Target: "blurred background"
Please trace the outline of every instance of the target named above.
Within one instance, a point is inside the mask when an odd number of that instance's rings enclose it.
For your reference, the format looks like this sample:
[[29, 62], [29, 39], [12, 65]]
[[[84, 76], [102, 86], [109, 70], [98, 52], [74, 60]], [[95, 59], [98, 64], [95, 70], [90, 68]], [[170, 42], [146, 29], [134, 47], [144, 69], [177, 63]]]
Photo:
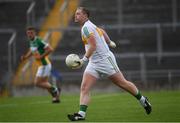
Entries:
[[[66, 67], [65, 62], [66, 56], [71, 53], [75, 53], [82, 57], [84, 53], [84, 48], [81, 40], [80, 29], [78, 25], [73, 22], [73, 16], [75, 11], [78, 6], [82, 6], [87, 7], [90, 11], [90, 20], [107, 31], [110, 37], [117, 45], [117, 49], [111, 49], [116, 56], [119, 67], [127, 79], [131, 81], [144, 91], [149, 90], [176, 90], [180, 88], [180, 23], [179, 24], [180, 18], [180, 0], [0, 0], [0, 84], [0, 96], [14, 96], [37, 95], [47, 94], [46, 92], [34, 86], [33, 81], [37, 67], [34, 63], [33, 59], [23, 62], [20, 61], [20, 56], [28, 51], [28, 42], [25, 33], [26, 28], [29, 26], [33, 26], [38, 29], [38, 34], [54, 48], [54, 52], [50, 56], [53, 66], [53, 70], [51, 80], [55, 80], [53, 78], [54, 72], [58, 74], [57, 83], [61, 88], [63, 93], [74, 93], [79, 91], [81, 80], [84, 69], [76, 70], [72, 70]], [[101, 78], [97, 83], [93, 90], [100, 92], [111, 92], [121, 90], [105, 78]]]

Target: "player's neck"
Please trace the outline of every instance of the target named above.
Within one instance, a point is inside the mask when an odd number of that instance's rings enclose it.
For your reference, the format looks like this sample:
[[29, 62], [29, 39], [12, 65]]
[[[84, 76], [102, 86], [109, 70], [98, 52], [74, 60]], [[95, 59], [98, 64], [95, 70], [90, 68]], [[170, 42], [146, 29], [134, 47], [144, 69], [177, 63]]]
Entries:
[[32, 41], [32, 42], [36, 40], [37, 36], [36, 36], [33, 38], [29, 40]]
[[88, 18], [85, 20], [80, 24], [82, 28], [82, 26], [89, 20]]

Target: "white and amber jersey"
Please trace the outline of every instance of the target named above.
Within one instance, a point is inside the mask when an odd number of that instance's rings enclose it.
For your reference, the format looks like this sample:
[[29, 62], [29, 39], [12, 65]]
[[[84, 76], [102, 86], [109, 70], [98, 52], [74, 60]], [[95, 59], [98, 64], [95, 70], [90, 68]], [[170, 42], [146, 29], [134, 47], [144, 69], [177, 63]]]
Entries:
[[96, 43], [96, 49], [92, 55], [89, 60], [91, 61], [89, 62], [97, 62], [101, 60], [103, 60], [109, 56], [110, 56], [110, 52], [112, 51], [110, 51], [108, 46], [104, 38], [102, 30], [99, 28], [89, 20], [85, 22], [81, 29], [81, 32], [82, 40], [85, 46], [85, 50], [87, 51], [90, 45], [89, 46], [88, 37], [89, 39], [90, 35], [93, 35], [95, 39]]

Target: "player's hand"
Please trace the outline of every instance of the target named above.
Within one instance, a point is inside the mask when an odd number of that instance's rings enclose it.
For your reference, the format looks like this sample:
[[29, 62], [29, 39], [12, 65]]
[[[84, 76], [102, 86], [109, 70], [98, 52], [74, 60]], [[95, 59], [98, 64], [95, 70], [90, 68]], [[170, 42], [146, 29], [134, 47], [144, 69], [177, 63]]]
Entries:
[[114, 41], [110, 41], [109, 46], [112, 48], [116, 48], [116, 45]]
[[88, 59], [85, 55], [83, 58], [77, 61], [74, 62], [78, 63], [78, 65], [72, 68], [74, 69], [78, 69], [82, 67], [84, 63], [88, 61]]
[[37, 52], [34, 56], [36, 60], [41, 60], [42, 58], [42, 56], [38, 53]]

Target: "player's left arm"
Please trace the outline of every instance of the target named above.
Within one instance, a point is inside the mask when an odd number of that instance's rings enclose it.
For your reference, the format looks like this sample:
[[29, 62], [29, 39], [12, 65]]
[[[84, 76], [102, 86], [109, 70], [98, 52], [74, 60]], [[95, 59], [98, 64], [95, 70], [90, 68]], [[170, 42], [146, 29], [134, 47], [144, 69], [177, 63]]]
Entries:
[[52, 47], [48, 44], [44, 47], [45, 51], [41, 56], [43, 58], [47, 56], [51, 53], [53, 52], [53, 51]]
[[116, 46], [115, 42], [110, 39], [108, 35], [104, 29], [100, 28], [100, 29], [102, 32], [106, 42], [110, 47], [115, 48]]

